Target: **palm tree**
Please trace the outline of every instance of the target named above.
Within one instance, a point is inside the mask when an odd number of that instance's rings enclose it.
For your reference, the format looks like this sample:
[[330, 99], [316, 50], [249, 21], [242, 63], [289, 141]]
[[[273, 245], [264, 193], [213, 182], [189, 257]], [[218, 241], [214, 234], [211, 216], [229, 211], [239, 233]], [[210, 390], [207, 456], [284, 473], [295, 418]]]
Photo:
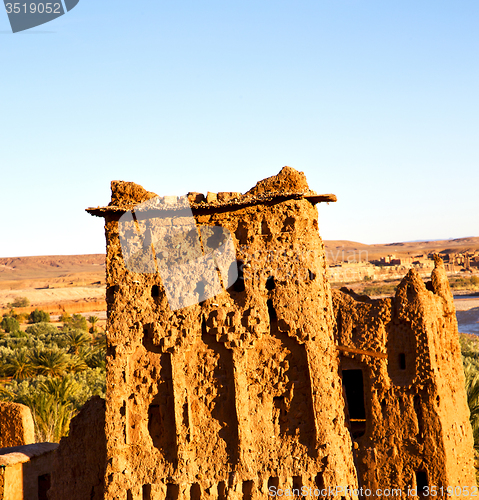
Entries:
[[58, 399], [53, 395], [40, 389], [34, 393], [30, 393], [21, 402], [30, 407], [34, 421], [36, 438], [37, 442], [59, 442], [62, 436], [68, 434], [69, 425], [74, 412], [73, 406], [71, 402], [67, 400]]
[[88, 321], [91, 325], [90, 332], [91, 333], [93, 334], [97, 332], [96, 324], [99, 320], [100, 319], [96, 316], [90, 316], [88, 317]]
[[25, 349], [17, 349], [8, 359], [3, 368], [4, 373], [8, 376], [18, 380], [22, 380], [34, 376], [35, 372], [35, 367]]
[[33, 365], [37, 373], [41, 375], [57, 377], [61, 377], [65, 375], [70, 364], [70, 358], [66, 353], [59, 349], [33, 349], [30, 356]]
[[73, 329], [68, 332], [64, 335], [64, 339], [65, 343], [69, 346], [69, 352], [73, 354], [77, 355], [80, 349], [83, 347], [89, 346], [91, 342], [90, 336], [83, 331], [78, 329]]

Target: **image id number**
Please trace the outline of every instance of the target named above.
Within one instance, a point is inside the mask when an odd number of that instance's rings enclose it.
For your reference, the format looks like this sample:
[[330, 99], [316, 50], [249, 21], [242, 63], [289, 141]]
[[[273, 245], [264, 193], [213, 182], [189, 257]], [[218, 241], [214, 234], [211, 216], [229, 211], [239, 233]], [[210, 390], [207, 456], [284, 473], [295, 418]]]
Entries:
[[30, 13], [35, 14], [33, 13], [61, 14], [61, 3], [37, 3], [39, 4], [31, 3], [30, 4], [24, 3], [7, 3], [6, 5], [7, 13], [10, 14]]

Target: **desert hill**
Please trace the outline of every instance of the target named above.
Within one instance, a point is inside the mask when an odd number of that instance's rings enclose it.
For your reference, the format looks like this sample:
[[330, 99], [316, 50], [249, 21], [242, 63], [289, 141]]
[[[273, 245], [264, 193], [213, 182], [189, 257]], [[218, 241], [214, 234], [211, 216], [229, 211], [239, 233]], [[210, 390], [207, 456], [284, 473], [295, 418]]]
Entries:
[[[28, 297], [32, 307], [40, 306], [52, 311], [67, 308], [73, 311], [90, 311], [97, 307], [104, 308], [105, 280], [105, 254], [91, 254], [89, 255], [68, 255], [0, 258], [0, 309], [4, 309], [17, 297]], [[412, 256], [434, 252], [446, 254], [479, 251], [479, 237], [468, 237], [458, 239], [414, 242], [400, 242], [385, 244], [374, 244], [370, 245], [346, 240], [324, 240], [328, 261], [347, 260], [349, 256], [356, 255], [363, 260], [372, 260], [392, 254], [399, 256]]]
[[333, 260], [336, 255], [340, 258], [344, 251], [346, 258], [354, 253], [362, 252], [360, 255], [364, 257], [366, 251], [368, 255], [367, 260], [377, 260], [382, 257], [393, 254], [399, 257], [412, 256], [423, 254], [436, 253], [446, 254], [472, 252], [479, 251], [479, 237], [468, 237], [448, 240], [443, 240], [404, 242], [399, 242], [384, 244], [373, 244], [369, 245], [345, 240], [325, 240], [324, 242], [328, 258]]

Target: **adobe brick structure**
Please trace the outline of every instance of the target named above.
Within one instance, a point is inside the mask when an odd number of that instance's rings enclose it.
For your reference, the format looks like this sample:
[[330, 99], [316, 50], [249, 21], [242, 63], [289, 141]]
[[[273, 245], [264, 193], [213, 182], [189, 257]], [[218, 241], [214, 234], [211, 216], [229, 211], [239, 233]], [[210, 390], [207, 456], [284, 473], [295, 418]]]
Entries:
[[93, 396], [82, 408], [78, 415], [73, 418], [71, 422], [68, 436], [62, 438], [54, 456], [51, 478], [51, 487], [48, 491], [48, 500], [102, 500], [104, 496], [104, 478], [106, 459], [105, 417], [105, 401], [98, 396]]
[[58, 446], [58, 443], [39, 443], [20, 446], [4, 448], [0, 449], [0, 500], [47, 500], [47, 493], [50, 487], [51, 474], [53, 466], [53, 459], [55, 451]]
[[35, 443], [34, 428], [34, 424], [31, 412], [29, 407], [18, 403], [6, 402], [0, 402], [0, 448], [5, 448], [25, 445]]
[[472, 449], [473, 440], [464, 388], [464, 376], [459, 345], [454, 303], [442, 260], [436, 256], [431, 280], [425, 284], [415, 270], [411, 270], [398, 287], [395, 297], [374, 300], [345, 289], [333, 291], [333, 302], [337, 322], [336, 341], [341, 352], [341, 368], [348, 404], [359, 482], [374, 491], [389, 485], [406, 490], [434, 485], [441, 491], [449, 487], [475, 485]]
[[[199, 227], [221, 226], [231, 233], [244, 279], [210, 299], [174, 311], [170, 309], [159, 274], [129, 272], [122, 257], [118, 219], [123, 213], [157, 196], [132, 183], [112, 182], [112, 204], [108, 207], [88, 210], [92, 214], [106, 217], [108, 331], [106, 424], [107, 446], [106, 498], [173, 498], [265, 498], [269, 487], [357, 486], [350, 435], [346, 427], [337, 353], [334, 342], [334, 320], [323, 246], [318, 234], [316, 202], [336, 200], [333, 195], [320, 196], [310, 190], [303, 175], [286, 166], [277, 176], [264, 180], [244, 195], [233, 193], [208, 194], [205, 202], [199, 194], [190, 194], [192, 212]], [[169, 208], [159, 200], [159, 211]]]
[[[342, 487], [336, 498], [357, 498], [357, 487], [473, 486], [472, 447], [452, 300], [441, 266], [437, 263], [430, 292], [413, 272], [402, 284], [395, 299], [376, 301], [335, 292], [334, 312], [315, 203], [335, 201], [334, 195], [318, 195], [309, 189], [304, 175], [286, 166], [278, 175], [264, 180], [246, 193], [189, 193], [188, 198], [196, 227], [181, 240], [169, 236], [168, 230], [188, 225], [185, 206], [170, 197], [161, 198], [133, 183], [113, 182], [110, 206], [87, 209], [90, 214], [105, 218], [108, 322], [105, 498], [126, 500], [175, 499], [266, 499], [270, 491], [305, 488], [306, 492]], [[202, 253], [216, 252], [215, 269], [192, 265], [177, 266], [180, 257], [190, 259], [199, 233]], [[235, 246], [235, 264], [226, 270], [220, 247], [226, 247], [226, 234]], [[160, 276], [165, 264], [179, 276], [174, 286]], [[218, 289], [201, 273], [217, 274]], [[238, 269], [238, 280], [230, 282]]]

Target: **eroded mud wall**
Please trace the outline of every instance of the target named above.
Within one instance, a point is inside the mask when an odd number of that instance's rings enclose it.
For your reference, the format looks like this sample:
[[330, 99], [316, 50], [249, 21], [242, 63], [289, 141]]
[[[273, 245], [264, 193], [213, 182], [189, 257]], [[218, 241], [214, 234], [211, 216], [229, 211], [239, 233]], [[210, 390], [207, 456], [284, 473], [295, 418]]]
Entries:
[[[286, 168], [279, 175], [261, 182], [244, 196], [236, 193], [210, 194], [192, 210], [199, 229], [217, 226], [227, 229], [234, 240], [239, 278], [234, 285], [205, 301], [172, 311], [161, 279], [157, 273], [132, 272], [124, 265], [116, 210], [125, 210], [156, 196], [131, 183], [113, 183], [112, 204], [102, 213], [106, 217], [108, 332], [106, 430], [107, 440], [106, 495], [105, 499], [198, 498], [265, 498], [269, 487], [357, 486], [350, 436], [344, 422], [344, 403], [333, 332], [334, 322], [329, 285], [325, 277], [326, 266], [323, 246], [317, 231], [317, 213], [311, 193], [302, 174]], [[196, 202], [203, 197], [195, 193], [190, 198]], [[135, 220], [127, 230], [134, 234]]]

